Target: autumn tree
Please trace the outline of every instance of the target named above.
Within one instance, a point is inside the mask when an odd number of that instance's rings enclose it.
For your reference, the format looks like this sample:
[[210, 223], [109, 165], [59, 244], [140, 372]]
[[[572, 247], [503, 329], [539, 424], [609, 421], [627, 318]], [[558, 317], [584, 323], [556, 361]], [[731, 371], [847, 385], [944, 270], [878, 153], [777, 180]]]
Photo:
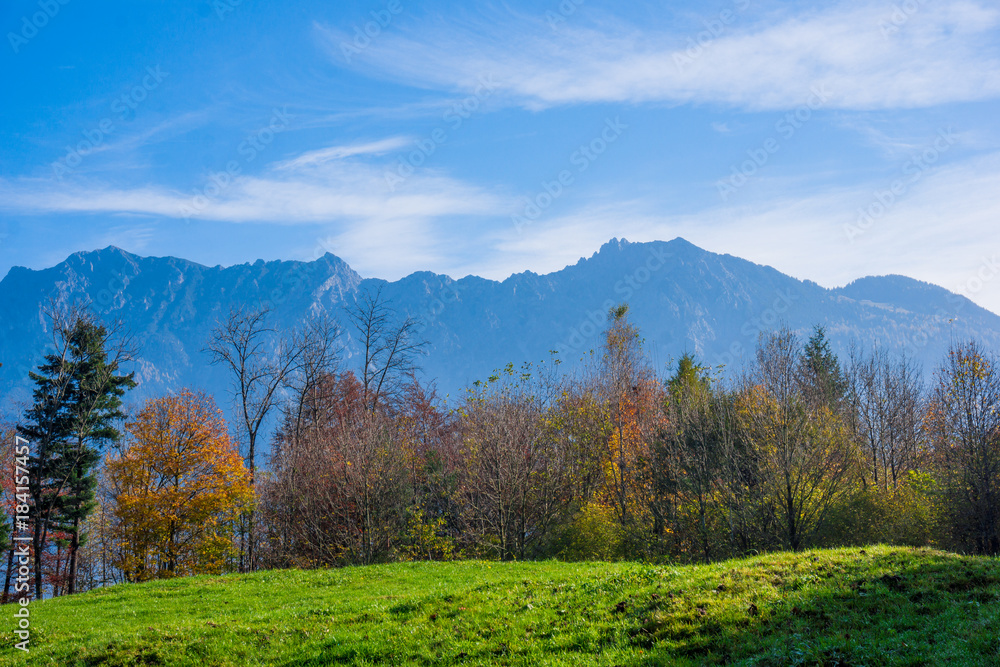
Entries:
[[927, 420], [936, 458], [937, 472], [945, 490], [952, 535], [955, 546], [981, 554], [1000, 555], [1000, 362], [982, 349], [978, 343], [971, 341], [963, 344], [953, 345], [943, 366], [939, 371]]
[[340, 523], [345, 529], [343, 535], [349, 561], [355, 564], [368, 564], [387, 561], [391, 556], [405, 520], [405, 502], [408, 495], [408, 481], [409, 459], [414, 449], [409, 435], [392, 416], [383, 410], [352, 416], [331, 433], [335, 455], [334, 479], [342, 502], [338, 505], [341, 509]]
[[572, 486], [572, 495], [581, 505], [596, 500], [604, 486], [604, 460], [608, 453], [607, 443], [610, 439], [613, 427], [608, 412], [603, 404], [600, 388], [588, 381], [568, 381], [558, 388], [556, 400], [548, 412], [547, 424], [551, 437], [561, 440], [566, 451], [565, 462], [569, 467], [568, 473]]
[[529, 365], [519, 370], [510, 365], [492, 375], [487, 382], [477, 383], [460, 408], [462, 434], [461, 457], [463, 473], [460, 493], [467, 529], [476, 549], [504, 560], [521, 560], [529, 556], [533, 547], [546, 537], [565, 508], [566, 469], [563, 442], [548, 437], [545, 422], [548, 401], [537, 393], [538, 386], [532, 381]]
[[424, 386], [412, 375], [394, 403], [393, 413], [411, 446], [406, 458], [410, 467], [408, 473], [407, 528], [400, 545], [401, 555], [412, 560], [445, 560], [456, 557], [458, 550], [457, 542], [461, 528], [460, 509], [457, 494], [460, 475], [460, 440], [458, 417], [444, 405], [433, 386]]
[[[326, 358], [310, 349], [324, 350], [305, 340], [301, 382], [293, 406], [294, 418], [287, 410], [284, 423], [276, 439], [267, 499], [270, 508], [285, 507], [289, 516], [301, 517], [300, 525], [280, 527], [276, 544], [284, 540], [286, 546], [273, 554], [307, 559], [307, 563], [370, 563], [388, 559], [398, 543], [400, 523], [405, 521], [405, 501], [413, 492], [412, 476], [419, 456], [416, 452], [419, 427], [416, 411], [404, 416], [399, 407], [406, 404], [407, 379], [416, 371], [415, 356], [423, 343], [415, 338], [415, 321], [397, 316], [381, 289], [361, 292], [346, 313], [361, 351], [357, 373], [338, 373], [332, 364], [315, 363]], [[293, 477], [310, 485], [307, 490], [291, 487]], [[269, 514], [281, 524], [277, 511]]]
[[312, 389], [317, 395], [307, 400], [313, 406], [298, 426], [290, 413], [276, 435], [262, 497], [270, 545], [269, 563], [304, 566], [366, 564], [390, 559], [405, 521], [405, 502], [408, 497], [410, 461], [413, 451], [412, 434], [383, 404], [372, 411], [365, 403], [363, 386], [350, 371], [324, 378]]
[[302, 469], [313, 453], [295, 451], [316, 441], [313, 433], [327, 421], [323, 414], [330, 410], [340, 385], [337, 381], [339, 360], [338, 339], [340, 335], [340, 327], [328, 315], [316, 315], [308, 319], [298, 336], [297, 345], [301, 352], [299, 363], [285, 375], [284, 384], [286, 399], [281, 407], [282, 420], [271, 442], [270, 465], [264, 476], [263, 487], [258, 488], [258, 508], [267, 515], [262, 517], [264, 534], [263, 546], [267, 552], [261, 555], [261, 564], [265, 567], [289, 566], [302, 556], [295, 544], [300, 527], [297, 508], [309, 493], [309, 487], [300, 488], [299, 483], [306, 480], [309, 472]]
[[554, 398], [545, 416], [545, 437], [551, 440], [560, 453], [559, 463], [567, 501], [565, 518], [556, 529], [555, 542], [549, 555], [580, 560], [622, 557], [622, 531], [613, 511], [605, 502], [605, 476], [608, 448], [613, 428], [599, 380], [589, 372], [577, 377], [563, 378], [553, 392]]
[[433, 429], [433, 412], [414, 392], [415, 356], [423, 343], [415, 338], [415, 321], [397, 316], [380, 289], [361, 292], [347, 312], [352, 335], [361, 349], [356, 372], [338, 370], [335, 342], [339, 330], [326, 320], [309, 327], [301, 338], [302, 357], [298, 367], [289, 373], [292, 400], [285, 405], [283, 419], [273, 442], [269, 473], [261, 497], [268, 530], [268, 562], [309, 565], [376, 562], [387, 559], [399, 541], [398, 528], [407, 515], [403, 506], [415, 493], [414, 479], [421, 458], [434, 458], [417, 450]]
[[10, 539], [14, 531], [18, 505], [20, 504], [17, 498], [16, 470], [17, 464], [17, 449], [16, 430], [13, 424], [0, 422], [0, 476], [0, 506], [3, 510], [0, 514], [0, 553], [4, 554], [5, 574], [4, 586], [0, 604], [6, 604], [10, 598], [12, 582], [16, 574], [15, 553], [15, 544]]
[[614, 511], [618, 522], [637, 548], [649, 524], [649, 504], [653, 494], [651, 470], [652, 455], [651, 440], [660, 419], [658, 389], [656, 379], [645, 358], [638, 330], [628, 319], [628, 305], [621, 305], [611, 309], [599, 366], [605, 407], [611, 424], [611, 432], [606, 445], [604, 492], [605, 501]]
[[853, 445], [843, 422], [826, 401], [812, 401], [808, 388], [822, 383], [822, 377], [815, 377], [809, 365], [809, 357], [800, 355], [796, 336], [786, 328], [761, 337], [757, 353], [757, 366], [740, 395], [738, 408], [744, 435], [758, 457], [762, 481], [766, 487], [771, 509], [780, 527], [781, 544], [798, 552], [820, 529], [830, 508], [845, 491], [856, 462]]
[[285, 408], [284, 418], [272, 441], [268, 473], [263, 477], [259, 497], [267, 544], [264, 564], [268, 567], [306, 567], [338, 564], [344, 551], [337, 518], [342, 512], [334, 478], [337, 455], [331, 434], [363, 409], [361, 383], [349, 372], [322, 374], [304, 388], [304, 392]]
[[111, 511], [116, 521], [119, 546], [115, 561], [129, 582], [201, 573], [218, 573], [229, 569], [234, 555], [233, 533], [236, 520], [253, 499], [249, 472], [228, 434], [221, 413], [207, 396], [185, 390], [174, 396], [149, 401], [126, 426], [127, 437], [124, 446], [106, 461], [106, 472], [113, 503]]

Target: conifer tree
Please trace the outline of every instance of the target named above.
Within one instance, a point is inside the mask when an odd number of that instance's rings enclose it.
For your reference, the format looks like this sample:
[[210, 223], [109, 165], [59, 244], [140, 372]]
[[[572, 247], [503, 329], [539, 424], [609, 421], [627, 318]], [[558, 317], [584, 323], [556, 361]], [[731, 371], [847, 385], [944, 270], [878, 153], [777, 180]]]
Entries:
[[108, 353], [111, 333], [88, 313], [75, 309], [66, 314], [52, 316], [56, 352], [45, 356], [45, 363], [29, 375], [35, 384], [32, 406], [25, 412], [25, 422], [17, 430], [33, 444], [29, 461], [34, 530], [33, 535], [35, 587], [36, 597], [41, 600], [43, 592], [43, 557], [51, 531], [65, 534], [69, 541], [69, 568], [66, 592], [74, 593], [78, 551], [81, 541], [80, 526], [95, 506], [96, 470], [102, 446], [120, 438], [114, 423], [123, 418], [121, 397], [136, 384], [132, 375], [118, 375], [119, 366], [128, 356], [123, 346], [119, 346], [111, 359]]
[[800, 373], [800, 380], [811, 400], [817, 404], [826, 405], [835, 411], [846, 392], [848, 384], [836, 355], [832, 352], [823, 326], [815, 326], [802, 354]]

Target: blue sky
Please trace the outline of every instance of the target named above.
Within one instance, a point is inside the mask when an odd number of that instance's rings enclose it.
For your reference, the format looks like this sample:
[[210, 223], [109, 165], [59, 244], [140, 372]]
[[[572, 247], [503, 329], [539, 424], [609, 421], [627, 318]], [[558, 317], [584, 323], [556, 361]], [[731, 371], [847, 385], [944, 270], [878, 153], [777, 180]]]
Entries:
[[12, 266], [50, 267], [73, 252], [115, 245], [139, 254], [180, 256], [210, 265], [269, 259], [308, 259], [333, 251], [364, 275], [395, 279], [417, 270], [500, 278], [525, 270], [551, 272], [591, 254], [613, 236], [638, 241], [683, 237], [711, 251], [732, 253], [831, 288], [866, 275], [898, 273], [940, 284], [1000, 313], [1000, 7], [986, 0], [866, 2], [770, 2], [759, 0], [660, 3], [571, 0], [527, 3], [190, 1], [86, 2], [79, 0], [13, 0], [0, 8], [0, 276]]

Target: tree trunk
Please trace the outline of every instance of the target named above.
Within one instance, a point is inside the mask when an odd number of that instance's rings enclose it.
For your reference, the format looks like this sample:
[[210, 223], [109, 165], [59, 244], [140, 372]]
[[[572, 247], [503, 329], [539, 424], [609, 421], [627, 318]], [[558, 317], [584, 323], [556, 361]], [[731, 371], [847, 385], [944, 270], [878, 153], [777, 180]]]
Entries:
[[9, 553], [6, 574], [5, 579], [5, 583], [2, 600], [2, 604], [5, 604], [9, 601], [11, 577], [14, 561], [15, 546], [12, 543]]
[[43, 538], [41, 525], [43, 520], [40, 517], [36, 522], [32, 543], [34, 551], [33, 556], [35, 570], [34, 574], [35, 582], [35, 594], [36, 600], [42, 600], [43, 586], [42, 557], [42, 548]]
[[77, 556], [79, 545], [79, 518], [75, 518], [73, 532], [70, 546], [67, 589], [67, 593], [71, 595], [75, 593], [78, 561]]
[[[255, 523], [254, 510], [252, 507], [248, 514], [249, 522], [247, 533], [247, 543], [246, 572], [252, 572], [255, 570], [255, 556], [254, 552], [255, 538]], [[255, 472], [256, 468], [255, 459], [255, 434], [251, 433], [249, 437], [249, 455], [250, 463], [249, 467], [250, 475], [250, 483], [251, 489], [255, 490]]]
[[787, 522], [788, 532], [790, 545], [793, 551], [798, 552], [800, 549], [800, 541], [796, 524], [794, 508], [794, 499], [790, 484], [786, 485], [786, 500]]

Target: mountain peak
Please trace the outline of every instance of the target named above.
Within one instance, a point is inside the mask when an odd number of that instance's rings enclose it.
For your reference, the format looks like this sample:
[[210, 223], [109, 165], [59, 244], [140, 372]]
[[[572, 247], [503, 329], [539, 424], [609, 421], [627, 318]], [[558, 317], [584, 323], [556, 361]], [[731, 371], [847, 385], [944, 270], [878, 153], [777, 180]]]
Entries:
[[698, 246], [688, 241], [682, 237], [676, 237], [669, 241], [630, 242], [625, 238], [620, 238], [614, 237], [602, 245], [595, 255], [601, 254], [606, 252], [621, 251], [627, 249], [653, 245], [666, 245], [675, 250], [707, 252]]
[[676, 249], [681, 249], [694, 250], [702, 252], [707, 252], [702, 248], [688, 241], [682, 237], [679, 236], [666, 243], [670, 246]]
[[600, 254], [609, 251], [619, 251], [627, 246], [632, 245], [626, 238], [619, 239], [614, 237], [603, 244], [595, 254]]
[[865, 301], [878, 304], [892, 304], [897, 307], [901, 307], [911, 312], [937, 316], [947, 313], [949, 317], [957, 316], [959, 312], [978, 311], [979, 307], [963, 295], [953, 293], [938, 285], [896, 274], [880, 276], [869, 276], [858, 279], [835, 291], [858, 301]]
[[144, 258], [133, 254], [113, 245], [110, 245], [102, 249], [76, 252], [69, 256], [62, 265], [75, 271], [84, 270], [119, 270], [124, 264], [133, 267], [137, 271]]
[[138, 257], [130, 253], [115, 245], [109, 245], [103, 249], [99, 249], [88, 251], [81, 251], [74, 253], [70, 257], [78, 257], [82, 259], [96, 260], [121, 257], [128, 258]]
[[631, 242], [624, 238], [613, 237], [592, 254], [590, 258], [582, 257], [577, 261], [577, 267], [591, 260], [601, 260], [601, 262], [616, 261], [634, 261], [636, 253], [641, 253], [644, 249], [648, 251], [657, 248], [667, 248], [668, 252], [676, 256], [684, 257], [695, 255], [711, 254], [709, 252], [693, 244], [681, 237], [677, 237], [670, 241]]

